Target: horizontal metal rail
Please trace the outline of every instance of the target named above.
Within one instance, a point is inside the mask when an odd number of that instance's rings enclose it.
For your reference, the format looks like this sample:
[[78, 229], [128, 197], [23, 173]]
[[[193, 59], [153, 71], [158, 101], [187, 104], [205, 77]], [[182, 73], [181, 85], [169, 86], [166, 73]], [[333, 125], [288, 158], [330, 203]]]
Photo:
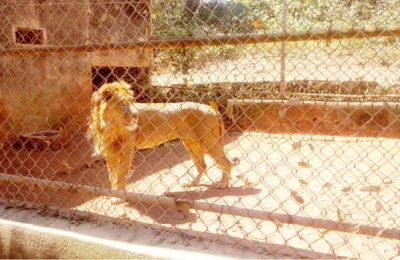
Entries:
[[400, 229], [378, 227], [367, 225], [356, 224], [330, 220], [318, 219], [314, 218], [283, 214], [265, 211], [248, 209], [232, 206], [218, 204], [214, 204], [186, 199], [179, 199], [171, 197], [136, 193], [134, 192], [126, 192], [79, 184], [74, 184], [57, 181], [0, 173], [0, 181], [12, 182], [18, 184], [23, 184], [45, 188], [59, 189], [89, 193], [101, 196], [111, 196], [121, 198], [127, 201], [135, 203], [153, 204], [158, 203], [163, 206], [168, 207], [172, 207], [188, 209], [193, 209], [231, 215], [251, 218], [274, 222], [275, 223], [284, 223], [334, 231], [351, 233], [384, 238], [400, 240]]
[[15, 55], [30, 54], [53, 53], [78, 52], [111, 51], [143, 48], [164, 49], [187, 48], [193, 48], [211, 46], [238, 45], [249, 44], [287, 42], [325, 40], [354, 39], [381, 37], [400, 36], [400, 26], [393, 28], [355, 29], [343, 31], [341, 30], [311, 31], [292, 33], [249, 34], [236, 34], [230, 35], [208, 36], [179, 37], [173, 38], [155, 38], [141, 39], [128, 42], [103, 44], [87, 44], [65, 45], [47, 45], [34, 47], [18, 48], [6, 48], [0, 49], [0, 55]]

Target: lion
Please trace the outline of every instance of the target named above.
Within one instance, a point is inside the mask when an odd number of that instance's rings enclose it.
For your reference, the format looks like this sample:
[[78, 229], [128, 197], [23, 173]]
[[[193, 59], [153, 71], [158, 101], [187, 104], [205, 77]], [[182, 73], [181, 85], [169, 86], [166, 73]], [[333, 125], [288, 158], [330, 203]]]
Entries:
[[151, 148], [177, 138], [182, 140], [185, 148], [194, 164], [198, 173], [189, 185], [194, 186], [198, 185], [207, 168], [204, 158], [205, 154], [209, 154], [215, 161], [222, 174], [220, 181], [212, 184], [217, 188], [225, 188], [229, 186], [232, 165], [239, 163], [237, 157], [232, 161], [227, 157], [224, 151], [224, 127], [221, 114], [216, 109], [204, 104], [190, 102], [174, 103], [135, 103], [133, 92], [130, 85], [123, 82], [105, 83], [97, 92], [93, 93], [91, 101], [91, 112], [88, 133], [94, 144], [94, 154], [104, 156], [107, 164], [112, 189], [126, 191], [127, 178], [135, 152], [139, 149]]

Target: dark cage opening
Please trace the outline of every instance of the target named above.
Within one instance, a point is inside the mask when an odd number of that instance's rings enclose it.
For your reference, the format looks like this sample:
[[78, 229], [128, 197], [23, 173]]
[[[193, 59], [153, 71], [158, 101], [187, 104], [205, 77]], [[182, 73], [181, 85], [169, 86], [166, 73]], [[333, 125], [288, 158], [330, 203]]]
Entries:
[[148, 93], [149, 85], [149, 68], [145, 67], [92, 67], [92, 85], [93, 91], [97, 91], [103, 84], [123, 80], [131, 85], [135, 95], [137, 102], [149, 102], [153, 97]]
[[18, 44], [35, 44], [39, 45], [40, 44], [44, 44], [44, 33], [42, 29], [19, 28], [18, 28], [16, 28], [15, 31], [15, 42]]

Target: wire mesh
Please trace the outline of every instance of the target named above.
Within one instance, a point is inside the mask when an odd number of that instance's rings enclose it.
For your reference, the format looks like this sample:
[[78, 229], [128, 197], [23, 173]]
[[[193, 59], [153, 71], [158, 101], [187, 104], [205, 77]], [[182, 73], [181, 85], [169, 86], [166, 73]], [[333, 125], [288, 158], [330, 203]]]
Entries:
[[43, 209], [89, 217], [100, 216], [110, 222], [128, 224], [152, 224], [203, 237], [205, 241], [221, 240], [254, 249], [261, 256], [393, 258], [399, 255], [400, 211], [397, 195], [400, 180], [397, 173], [400, 165], [399, 148], [400, 125], [399, 116], [400, 19], [397, 13], [400, 6], [396, 0], [274, 1], [220, 0], [123, 0], [25, 1], [3, 1], [0, 5], [0, 132], [0, 197], [7, 204]]

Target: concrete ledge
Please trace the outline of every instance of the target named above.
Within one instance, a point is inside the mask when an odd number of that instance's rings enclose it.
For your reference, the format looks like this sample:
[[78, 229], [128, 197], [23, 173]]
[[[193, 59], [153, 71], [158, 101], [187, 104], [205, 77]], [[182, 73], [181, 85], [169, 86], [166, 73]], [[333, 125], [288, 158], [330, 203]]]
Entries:
[[3, 258], [58, 258], [119, 258], [142, 258], [146, 259], [153, 256], [141, 249], [132, 250], [128, 250], [127, 245], [122, 245], [113, 241], [106, 240], [55, 229], [51, 228], [42, 227], [24, 223], [0, 219], [0, 257]]
[[176, 241], [183, 238], [182, 234], [170, 232], [160, 232], [138, 225], [134, 225], [129, 228], [121, 225], [109, 223], [97, 224], [84, 221], [75, 221], [57, 217], [43, 216], [36, 211], [16, 208], [9, 208], [0, 202], [0, 258], [68, 258], [127, 259], [171, 258], [184, 259], [225, 259], [238, 257], [243, 258], [258, 258], [259, 256], [248, 251], [243, 251], [230, 246], [216, 245], [217, 249], [200, 252], [182, 249], [184, 243], [178, 243], [173, 245], [168, 243], [169, 239]]
[[226, 112], [236, 126], [244, 130], [260, 131], [274, 133], [338, 135], [347, 136], [391, 137], [400, 138], [400, 120], [398, 116], [400, 113], [400, 103], [392, 102], [333, 102], [311, 101], [249, 100], [229, 100]]

